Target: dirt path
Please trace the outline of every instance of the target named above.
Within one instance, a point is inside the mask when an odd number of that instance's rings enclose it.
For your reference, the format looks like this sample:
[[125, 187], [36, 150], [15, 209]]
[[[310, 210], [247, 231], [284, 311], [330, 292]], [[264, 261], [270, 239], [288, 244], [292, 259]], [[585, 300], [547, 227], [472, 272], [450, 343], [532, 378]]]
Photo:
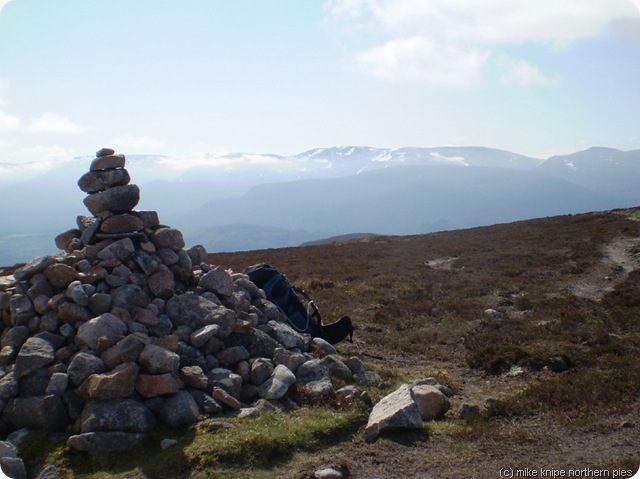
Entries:
[[615, 286], [626, 279], [629, 273], [640, 268], [640, 256], [632, 252], [633, 248], [640, 244], [640, 238], [632, 238], [624, 237], [615, 239], [603, 247], [602, 258], [601, 262], [591, 271], [585, 274], [568, 287], [568, 291], [578, 297], [595, 300], [599, 300], [607, 293], [613, 290]]

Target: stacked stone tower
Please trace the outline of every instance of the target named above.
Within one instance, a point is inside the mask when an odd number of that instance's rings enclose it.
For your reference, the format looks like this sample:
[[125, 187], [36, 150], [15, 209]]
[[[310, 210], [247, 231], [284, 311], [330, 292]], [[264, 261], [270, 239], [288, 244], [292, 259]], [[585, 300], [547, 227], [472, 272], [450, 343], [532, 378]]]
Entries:
[[181, 231], [161, 224], [156, 211], [134, 211], [141, 193], [125, 168], [125, 157], [109, 149], [101, 149], [77, 184], [87, 195], [84, 202], [91, 215], [77, 218], [77, 227], [56, 236], [55, 243], [64, 253], [39, 257], [15, 271], [12, 277], [0, 277], [0, 436], [22, 430], [43, 429], [67, 431], [69, 447], [82, 451], [125, 449], [139, 443], [158, 421], [174, 426], [193, 424], [209, 415], [250, 414], [266, 409], [283, 409], [303, 400], [326, 400], [335, 394], [332, 378], [370, 384], [378, 379], [358, 358], [341, 358], [331, 344], [296, 333], [266, 296], [246, 275], [209, 264], [203, 246], [187, 248]]

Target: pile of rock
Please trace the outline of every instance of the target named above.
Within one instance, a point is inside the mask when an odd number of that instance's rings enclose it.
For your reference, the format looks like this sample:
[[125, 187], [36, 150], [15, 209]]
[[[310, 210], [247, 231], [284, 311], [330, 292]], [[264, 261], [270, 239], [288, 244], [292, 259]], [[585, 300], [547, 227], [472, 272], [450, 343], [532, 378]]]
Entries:
[[65, 252], [38, 258], [0, 280], [0, 433], [4, 435], [23, 428], [68, 431], [68, 446], [81, 451], [125, 449], [139, 443], [158, 421], [174, 426], [193, 424], [204, 416], [228, 413], [253, 414], [265, 409], [292, 407], [304, 400], [322, 400], [339, 394], [345, 399], [366, 399], [366, 394], [353, 385], [335, 392], [332, 379], [371, 385], [379, 379], [357, 358], [343, 358], [324, 340], [307, 338], [290, 328], [275, 305], [243, 273], [233, 273], [207, 263], [207, 253], [201, 245], [186, 249], [181, 231], [162, 225], [154, 211], [134, 211], [139, 199], [139, 187], [130, 184], [124, 156], [103, 148], [91, 164], [90, 171], [78, 180], [79, 187], [89, 195], [83, 201], [93, 216], [78, 217], [77, 227], [58, 236], [55, 244]]

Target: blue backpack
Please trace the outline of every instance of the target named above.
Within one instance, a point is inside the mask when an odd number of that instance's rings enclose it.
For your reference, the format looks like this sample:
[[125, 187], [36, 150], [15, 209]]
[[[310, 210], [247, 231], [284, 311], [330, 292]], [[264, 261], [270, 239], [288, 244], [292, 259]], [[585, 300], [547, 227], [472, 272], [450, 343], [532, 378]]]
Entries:
[[[322, 321], [318, 307], [312, 299], [301, 289], [291, 285], [285, 276], [274, 267], [266, 263], [261, 263], [249, 267], [244, 270], [252, 282], [265, 291], [267, 299], [276, 305], [285, 317], [292, 328], [298, 332], [322, 338], [332, 344], [336, 344], [345, 339], [351, 342], [354, 329], [351, 320], [348, 316], [343, 316], [333, 323], [325, 325]], [[306, 307], [298, 295], [302, 296], [307, 303]]]

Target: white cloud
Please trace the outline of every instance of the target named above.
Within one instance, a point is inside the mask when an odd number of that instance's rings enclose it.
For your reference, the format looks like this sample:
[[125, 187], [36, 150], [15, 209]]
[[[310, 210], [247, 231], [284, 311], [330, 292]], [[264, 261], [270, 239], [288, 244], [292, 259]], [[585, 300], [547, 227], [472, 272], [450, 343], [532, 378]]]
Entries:
[[478, 85], [481, 81], [481, 72], [489, 56], [486, 50], [471, 48], [464, 50], [451, 46], [441, 49], [427, 38], [418, 36], [407, 38], [399, 38], [388, 41], [384, 45], [372, 48], [357, 55], [356, 60], [359, 65], [379, 77], [392, 80], [402, 79], [422, 82], [430, 84], [440, 84], [458, 87], [472, 87]]
[[240, 171], [244, 169], [250, 169], [261, 166], [277, 167], [284, 169], [297, 170], [300, 166], [300, 162], [293, 158], [283, 157], [274, 155], [254, 153], [228, 153], [224, 152], [214, 153], [195, 152], [188, 155], [162, 157], [158, 159], [158, 163], [164, 168], [178, 170], [184, 170], [199, 167], [215, 168], [223, 170], [233, 170]]
[[0, 163], [0, 179], [4, 181], [22, 180], [34, 175], [40, 174], [62, 164], [71, 162], [76, 154], [75, 150], [64, 148], [58, 145], [45, 145], [29, 146], [17, 145], [10, 142], [0, 142], [0, 157], [2, 160]]
[[[511, 46], [527, 42], [534, 42], [544, 45], [566, 46], [577, 40], [597, 35], [612, 28], [615, 23], [625, 19], [638, 19], [640, 0], [378, 0], [329, 0], [324, 4], [329, 16], [337, 28], [340, 41], [345, 45], [353, 61], [367, 68], [368, 72], [380, 77], [464, 87], [476, 85], [490, 56], [502, 46]], [[522, 85], [542, 84], [547, 75], [532, 67], [529, 71], [523, 63], [516, 72], [509, 73]]]
[[5, 113], [0, 110], [0, 132], [7, 131], [13, 131], [19, 129], [21, 126], [21, 122], [19, 118], [9, 115]]
[[541, 73], [538, 66], [530, 64], [523, 60], [521, 60], [508, 62], [503, 66], [500, 81], [505, 85], [514, 84], [525, 87], [537, 85], [547, 86], [555, 83], [554, 79], [546, 76]]
[[35, 133], [75, 134], [84, 132], [86, 129], [67, 118], [51, 112], [46, 112], [30, 122], [27, 126], [27, 131]]
[[135, 153], [151, 153], [164, 148], [165, 144], [161, 141], [146, 135], [135, 136], [131, 135], [120, 135], [112, 138], [109, 144], [114, 147], [124, 152]]

